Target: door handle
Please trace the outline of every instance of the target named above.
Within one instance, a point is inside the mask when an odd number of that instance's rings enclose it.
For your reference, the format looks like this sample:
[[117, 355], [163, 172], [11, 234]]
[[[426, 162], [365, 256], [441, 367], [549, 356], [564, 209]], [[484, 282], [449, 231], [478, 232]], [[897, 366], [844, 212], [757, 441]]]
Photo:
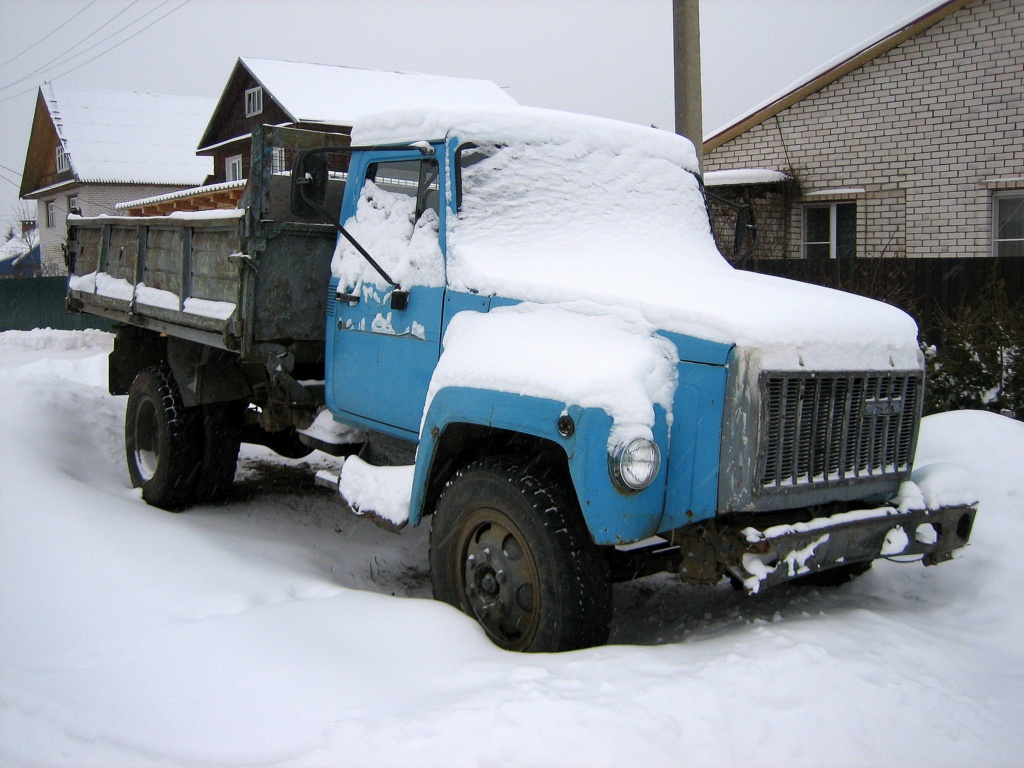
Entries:
[[350, 294], [337, 292], [335, 296], [336, 301], [343, 302], [347, 302], [351, 305], [359, 304], [360, 300], [360, 296], [357, 294]]

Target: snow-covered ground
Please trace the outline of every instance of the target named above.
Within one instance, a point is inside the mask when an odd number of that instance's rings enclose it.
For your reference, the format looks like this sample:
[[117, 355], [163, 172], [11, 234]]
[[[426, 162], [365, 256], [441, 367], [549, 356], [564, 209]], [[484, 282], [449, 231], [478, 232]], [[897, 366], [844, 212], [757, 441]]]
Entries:
[[692, 589], [665, 575], [618, 587], [610, 646], [559, 655], [515, 655], [494, 648], [471, 619], [429, 599], [425, 526], [395, 536], [357, 517], [312, 481], [313, 469], [330, 468], [328, 458], [289, 461], [245, 445], [232, 502], [174, 515], [146, 506], [129, 486], [121, 448], [124, 399], [105, 394], [107, 334], [37, 331], [0, 333], [0, 766], [288, 765], [519, 766], [582, 765], [1021, 765], [1024, 761], [1024, 425], [992, 414], [962, 411], [926, 419], [918, 463], [955, 462], [968, 469], [981, 502], [972, 544], [960, 559], [935, 568], [882, 562], [858, 581], [837, 590], [782, 588], [753, 599], [723, 587]]

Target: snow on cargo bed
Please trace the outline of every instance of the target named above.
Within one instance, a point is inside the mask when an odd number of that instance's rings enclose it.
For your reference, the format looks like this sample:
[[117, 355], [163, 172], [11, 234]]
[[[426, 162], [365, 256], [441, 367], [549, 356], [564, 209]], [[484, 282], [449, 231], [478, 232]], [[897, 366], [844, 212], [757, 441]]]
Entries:
[[605, 119], [526, 108], [460, 113], [406, 111], [373, 116], [356, 123], [352, 143], [367, 144], [451, 137], [479, 148], [461, 157], [461, 208], [447, 228], [447, 280], [454, 289], [542, 303], [587, 299], [602, 304], [639, 307], [651, 323], [664, 330], [760, 350], [763, 366], [783, 368], [918, 368], [917, 331], [914, 321], [902, 311], [872, 300], [778, 278], [735, 270], [720, 256], [712, 236], [690, 141], [664, 131]]

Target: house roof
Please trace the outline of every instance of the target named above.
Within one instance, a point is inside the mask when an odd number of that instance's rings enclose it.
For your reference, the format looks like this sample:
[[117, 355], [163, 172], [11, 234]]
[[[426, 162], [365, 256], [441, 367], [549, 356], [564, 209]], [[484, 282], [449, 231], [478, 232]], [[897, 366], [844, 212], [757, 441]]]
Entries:
[[871, 38], [819, 67], [782, 91], [756, 106], [730, 124], [704, 137], [704, 149], [709, 152], [801, 100], [823, 89], [835, 81], [884, 54], [977, 0], [933, 0], [925, 8], [887, 28]]
[[220, 114], [232, 91], [231, 84], [245, 71], [269, 93], [293, 123], [315, 123], [327, 125], [350, 126], [358, 119], [370, 114], [404, 108], [466, 108], [516, 105], [516, 101], [492, 81], [412, 73], [371, 70], [342, 66], [247, 58], [239, 58], [199, 145], [200, 152], [218, 141], [214, 136]]
[[38, 233], [33, 230], [29, 235], [29, 242], [27, 243], [22, 239], [18, 238], [14, 238], [0, 245], [0, 263], [5, 262], [16, 264], [26, 256], [32, 257], [32, 251], [36, 251], [38, 257], [39, 242]]
[[202, 183], [212, 170], [212, 160], [195, 155], [195, 145], [216, 103], [213, 98], [73, 88], [46, 82], [39, 90], [58, 135], [69, 155], [74, 176], [81, 182], [130, 183], [193, 185]]

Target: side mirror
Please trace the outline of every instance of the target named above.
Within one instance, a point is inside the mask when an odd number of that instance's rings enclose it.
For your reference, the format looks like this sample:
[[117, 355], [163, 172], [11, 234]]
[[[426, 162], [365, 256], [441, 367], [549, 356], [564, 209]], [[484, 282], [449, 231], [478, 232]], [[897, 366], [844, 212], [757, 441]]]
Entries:
[[292, 215], [302, 218], [321, 217], [320, 211], [326, 202], [328, 175], [328, 158], [325, 153], [311, 150], [297, 152], [293, 162], [290, 193], [290, 208]]

